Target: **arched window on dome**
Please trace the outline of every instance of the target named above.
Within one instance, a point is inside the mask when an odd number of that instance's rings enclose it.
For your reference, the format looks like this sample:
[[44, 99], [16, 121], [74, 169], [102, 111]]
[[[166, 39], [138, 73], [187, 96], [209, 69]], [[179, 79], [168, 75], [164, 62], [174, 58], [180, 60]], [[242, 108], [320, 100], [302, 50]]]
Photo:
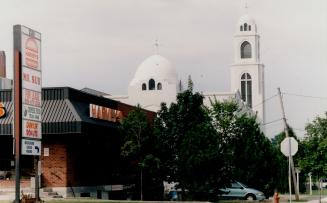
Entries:
[[248, 28], [249, 31], [251, 31], [251, 25], [249, 25]]
[[251, 44], [249, 42], [245, 41], [241, 44], [241, 51], [240, 49], [241, 53], [241, 58], [251, 58], [252, 56]]
[[243, 26], [241, 24], [240, 29], [240, 31], [243, 31]]
[[241, 77], [241, 97], [244, 102], [246, 102], [249, 107], [252, 108], [252, 79], [249, 73], [244, 73]]
[[247, 31], [247, 23], [244, 23], [244, 31]]
[[157, 90], [162, 90], [162, 84], [159, 82], [157, 85]]
[[155, 80], [154, 79], [150, 79], [149, 82], [149, 90], [155, 90]]
[[142, 91], [146, 90], [146, 84], [144, 82], [142, 85]]

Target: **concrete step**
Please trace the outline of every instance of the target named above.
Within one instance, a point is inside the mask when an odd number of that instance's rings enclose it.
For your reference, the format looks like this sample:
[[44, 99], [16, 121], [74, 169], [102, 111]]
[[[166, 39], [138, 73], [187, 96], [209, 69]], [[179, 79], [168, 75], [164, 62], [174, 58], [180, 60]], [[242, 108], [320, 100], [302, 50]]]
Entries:
[[53, 192], [53, 189], [51, 188], [43, 188], [43, 192]]
[[47, 192], [47, 196], [54, 196], [59, 194], [56, 192]]
[[43, 197], [47, 198], [51, 198], [55, 199], [54, 198], [56, 199], [63, 198], [63, 196], [59, 194], [58, 193], [58, 192], [53, 191], [52, 188], [44, 188], [43, 191]]

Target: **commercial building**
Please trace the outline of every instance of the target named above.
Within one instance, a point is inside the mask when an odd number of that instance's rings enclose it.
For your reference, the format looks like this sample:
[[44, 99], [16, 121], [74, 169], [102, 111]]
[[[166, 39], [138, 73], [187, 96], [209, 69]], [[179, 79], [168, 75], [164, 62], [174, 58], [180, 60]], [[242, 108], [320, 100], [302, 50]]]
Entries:
[[[40, 159], [41, 161], [41, 187], [49, 191], [53, 191], [65, 197], [72, 197], [89, 196], [102, 199], [108, 199], [109, 196], [123, 198], [121, 192], [124, 188], [124, 184], [128, 182], [121, 174], [120, 168], [121, 164], [120, 155], [121, 138], [119, 134], [118, 129], [121, 120], [135, 107], [68, 87], [61, 87], [57, 88], [42, 88], [42, 150]], [[4, 117], [0, 118], [0, 171], [5, 170], [9, 171], [14, 167], [13, 162], [14, 158], [12, 154], [13, 139], [12, 134], [13, 105], [12, 98], [12, 90], [0, 90], [0, 100], [6, 113]], [[21, 164], [23, 169], [23, 176], [33, 176], [33, 161], [32, 156], [22, 156]], [[149, 120], [154, 120], [155, 112], [145, 111]], [[0, 180], [4, 183], [7, 180]]]

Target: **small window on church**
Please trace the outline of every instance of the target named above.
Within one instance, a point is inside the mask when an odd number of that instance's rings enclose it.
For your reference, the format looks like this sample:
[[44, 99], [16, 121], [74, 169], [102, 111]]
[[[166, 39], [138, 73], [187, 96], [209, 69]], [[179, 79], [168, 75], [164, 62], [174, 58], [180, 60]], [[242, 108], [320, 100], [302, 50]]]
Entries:
[[241, 24], [240, 29], [240, 31], [243, 31], [243, 26]]
[[245, 41], [241, 44], [241, 58], [251, 58], [252, 56], [251, 44], [249, 42]]
[[162, 90], [162, 85], [163, 84], [159, 83], [157, 85], [157, 90]]
[[149, 90], [155, 90], [155, 83], [154, 79], [150, 79], [149, 82]]
[[244, 26], [244, 31], [247, 31], [247, 23], [245, 23]]
[[144, 82], [142, 85], [142, 91], [146, 90], [146, 84]]
[[248, 28], [249, 31], [251, 31], [251, 25], [249, 25]]

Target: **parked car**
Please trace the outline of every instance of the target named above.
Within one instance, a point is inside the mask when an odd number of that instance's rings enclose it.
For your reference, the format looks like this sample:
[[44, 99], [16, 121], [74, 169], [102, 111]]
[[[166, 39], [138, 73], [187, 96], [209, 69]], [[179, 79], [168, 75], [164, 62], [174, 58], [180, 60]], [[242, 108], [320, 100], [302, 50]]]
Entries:
[[320, 180], [321, 184], [321, 188], [327, 188], [327, 178], [321, 178]]
[[232, 181], [228, 187], [220, 189], [220, 198], [225, 199], [237, 199], [256, 200], [263, 200], [266, 198], [263, 192], [260, 191], [249, 187], [242, 183], [237, 181]]

